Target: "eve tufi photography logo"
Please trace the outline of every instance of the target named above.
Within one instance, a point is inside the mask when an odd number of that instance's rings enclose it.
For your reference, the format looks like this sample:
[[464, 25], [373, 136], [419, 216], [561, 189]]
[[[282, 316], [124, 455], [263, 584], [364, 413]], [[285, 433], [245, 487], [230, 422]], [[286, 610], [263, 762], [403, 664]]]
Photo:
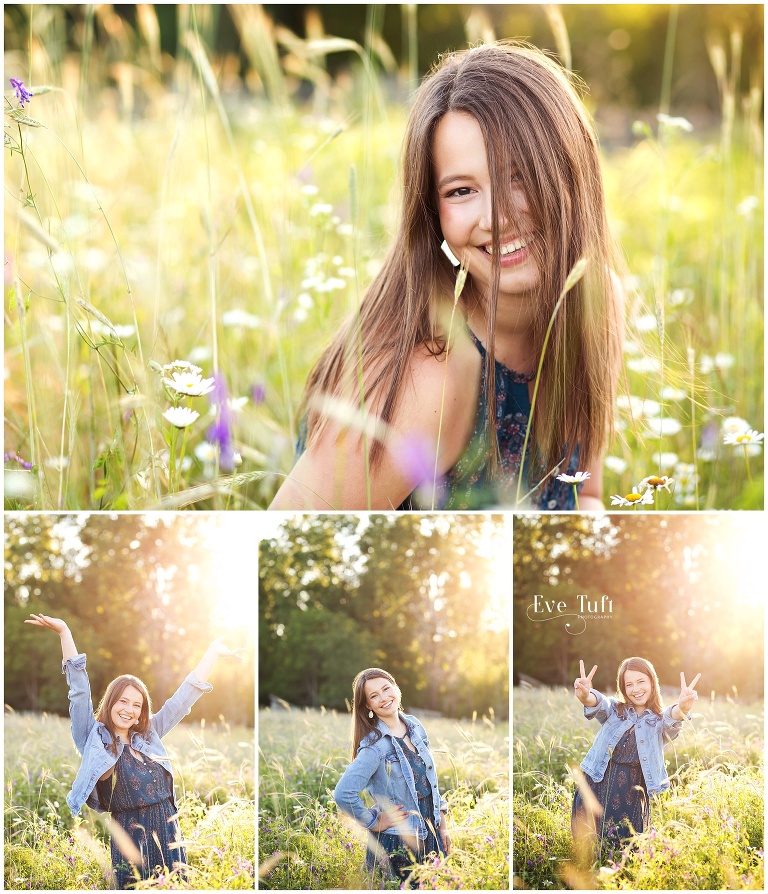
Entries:
[[594, 621], [601, 621], [612, 620], [613, 614], [613, 606], [612, 599], [606, 595], [599, 597], [592, 598], [585, 594], [577, 594], [574, 598], [574, 602], [571, 606], [564, 600], [548, 600], [539, 594], [535, 594], [533, 603], [527, 607], [526, 613], [529, 620], [539, 623], [555, 620], [576, 619], [576, 621], [566, 621], [564, 625], [566, 632], [572, 635], [578, 635], [584, 632], [587, 626], [587, 620]]

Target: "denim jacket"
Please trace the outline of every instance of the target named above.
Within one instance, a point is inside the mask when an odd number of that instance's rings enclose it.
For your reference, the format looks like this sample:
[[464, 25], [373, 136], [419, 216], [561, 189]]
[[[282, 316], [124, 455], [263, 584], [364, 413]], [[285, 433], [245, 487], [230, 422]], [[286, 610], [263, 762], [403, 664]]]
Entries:
[[[386, 829], [382, 834], [401, 835], [426, 839], [428, 831], [419, 809], [412, 769], [400, 745], [384, 722], [379, 719], [377, 728], [383, 736], [375, 741], [373, 732], [361, 741], [355, 758], [349, 765], [334, 789], [334, 799], [338, 807], [368, 829], [375, 825], [382, 811], [392, 805], [402, 805], [408, 816], [404, 823]], [[431, 818], [436, 831], [441, 823], [440, 810], [447, 810], [447, 802], [440, 797], [436, 772], [426, 733], [422, 725], [414, 716], [400, 713], [413, 746], [425, 762], [427, 777], [432, 787], [434, 814]], [[368, 809], [359, 794], [366, 789], [377, 804]], [[366, 861], [369, 868], [373, 864], [370, 849]]]
[[[86, 655], [82, 653], [62, 662], [62, 673], [66, 674], [72, 735], [76, 748], [82, 759], [73, 786], [66, 799], [73, 816], [77, 815], [84, 804], [103, 813], [95, 789], [97, 780], [115, 765], [125, 746], [121, 741], [117, 743], [117, 755], [113, 754], [107, 747], [113, 740], [105, 725], [95, 719], [86, 667]], [[132, 732], [130, 746], [137, 752], [159, 763], [172, 776], [172, 767], [161, 739], [189, 713], [194, 702], [205, 692], [211, 691], [211, 684], [199, 681], [191, 672], [179, 688], [151, 718], [149, 731], [145, 736]]]
[[674, 720], [671, 715], [674, 705], [665, 709], [661, 716], [646, 708], [639, 716], [634, 707], [626, 705], [624, 721], [619, 717], [616, 701], [591, 688], [590, 692], [597, 697], [597, 706], [584, 708], [585, 719], [597, 718], [601, 726], [596, 739], [580, 766], [582, 770], [596, 782], [602, 780], [614, 748], [624, 733], [634, 725], [640, 764], [648, 793], [652, 795], [668, 789], [670, 785], [663, 756], [663, 745], [679, 735], [683, 722]]

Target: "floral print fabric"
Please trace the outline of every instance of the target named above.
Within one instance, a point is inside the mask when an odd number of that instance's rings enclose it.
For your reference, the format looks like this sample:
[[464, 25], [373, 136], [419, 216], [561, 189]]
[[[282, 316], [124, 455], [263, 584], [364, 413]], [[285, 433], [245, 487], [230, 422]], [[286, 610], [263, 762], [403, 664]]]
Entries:
[[[186, 864], [186, 850], [175, 843], [182, 841], [172, 797], [172, 783], [170, 775], [159, 763], [146, 757], [138, 759], [128, 747], [124, 747], [112, 776], [97, 783], [97, 791], [102, 808], [111, 812], [113, 818], [128, 834], [142, 858], [142, 865], [136, 867], [140, 878], [147, 879], [159, 868], [173, 869], [175, 863]], [[111, 858], [116, 877], [116, 889], [123, 890], [133, 886], [137, 876], [112, 835], [111, 844]]]

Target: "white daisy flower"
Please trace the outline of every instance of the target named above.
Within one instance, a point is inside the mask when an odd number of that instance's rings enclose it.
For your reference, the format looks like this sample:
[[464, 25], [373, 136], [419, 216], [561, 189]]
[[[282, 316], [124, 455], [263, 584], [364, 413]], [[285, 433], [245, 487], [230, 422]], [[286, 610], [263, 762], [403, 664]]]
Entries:
[[194, 396], [202, 396], [211, 392], [214, 388], [214, 378], [203, 379], [200, 374], [196, 372], [189, 371], [187, 372], [173, 372], [171, 378], [163, 378], [163, 383], [172, 389], [179, 393]]
[[669, 386], [665, 386], [661, 391], [661, 397], [665, 400], [674, 401], [678, 402], [684, 400], [688, 396], [685, 391]]
[[627, 463], [623, 458], [614, 456], [606, 456], [605, 461], [605, 465], [607, 469], [616, 474], [620, 475], [624, 473], [629, 465]]
[[642, 494], [634, 492], [626, 495], [627, 496], [611, 495], [611, 506], [631, 506], [649, 504], [653, 504], [654, 500], [652, 490], [647, 490]]
[[724, 434], [741, 434], [751, 429], [750, 428], [749, 424], [746, 420], [739, 417], [726, 417], [722, 422], [721, 429]]
[[679, 458], [677, 454], [673, 452], [661, 452], [663, 453], [655, 452], [652, 457], [653, 462], [662, 469], [667, 469], [672, 468], [679, 462]]
[[647, 424], [646, 433], [647, 437], [672, 436], [678, 434], [682, 429], [681, 423], [676, 419], [669, 417], [664, 418], [649, 420]]
[[190, 372], [199, 374], [202, 373], [202, 369], [188, 361], [178, 359], [172, 363], [165, 365], [161, 368], [163, 372], [169, 372], [175, 370]]
[[661, 364], [658, 359], [650, 357], [642, 357], [637, 359], [627, 360], [626, 367], [635, 372], [642, 373], [651, 373], [658, 372], [661, 368]]
[[644, 487], [651, 491], [656, 491], [663, 488], [670, 492], [670, 486], [675, 480], [666, 476], [649, 476], [642, 480], [637, 489]]
[[211, 463], [215, 461], [216, 455], [216, 449], [214, 445], [206, 441], [201, 441], [194, 449], [194, 454], [200, 462], [207, 463]]
[[723, 440], [725, 444], [730, 445], [741, 446], [760, 445], [764, 438], [764, 433], [759, 433], [755, 430], [749, 429], [740, 433], [730, 433], [725, 435]]
[[173, 426], [180, 429], [186, 428], [194, 423], [199, 417], [200, 413], [185, 407], [170, 407], [163, 413], [163, 417]]
[[686, 132], [692, 132], [694, 128], [690, 121], [683, 117], [679, 116], [674, 117], [663, 113], [658, 113], [656, 117], [659, 123], [671, 129], [680, 129]]
[[555, 479], [570, 484], [578, 484], [583, 482], [590, 478], [590, 471], [577, 471], [574, 475], [564, 474], [557, 475]]
[[759, 207], [760, 203], [759, 199], [754, 194], [746, 197], [737, 205], [736, 210], [740, 216], [749, 217]]

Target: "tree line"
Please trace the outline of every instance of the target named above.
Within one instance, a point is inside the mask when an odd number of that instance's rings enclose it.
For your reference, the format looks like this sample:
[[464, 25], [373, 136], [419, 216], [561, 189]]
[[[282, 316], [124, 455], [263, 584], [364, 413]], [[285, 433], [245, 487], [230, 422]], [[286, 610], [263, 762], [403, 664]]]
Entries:
[[[761, 580], [759, 556], [742, 547], [735, 553], [740, 533], [746, 538], [758, 522], [747, 514], [685, 515], [627, 514], [609, 516], [523, 516], [515, 518], [514, 549], [514, 671], [550, 685], [572, 685], [582, 657], [588, 666], [599, 665], [599, 690], [614, 690], [618, 665], [623, 658], [635, 655], [651, 659], [663, 684], [676, 685], [681, 671], [702, 674], [698, 693], [753, 697], [763, 696], [764, 638], [763, 604], [759, 595], [748, 582]], [[537, 595], [551, 607], [560, 600], [572, 611], [580, 594], [590, 597], [599, 615], [604, 595], [612, 600], [610, 618], [588, 620], [584, 630], [573, 617], [571, 633], [560, 620], [535, 622], [531, 607]]]
[[[97, 702], [110, 680], [122, 673], [134, 673], [146, 683], [156, 710], [168, 698], [197, 663], [214, 636], [223, 635], [229, 645], [252, 645], [252, 634], [216, 626], [216, 565], [206, 551], [206, 534], [215, 519], [195, 514], [159, 517], [149, 521], [144, 515], [13, 515], [5, 517], [4, 666], [5, 703], [16, 711], [46, 711], [67, 715], [67, 687], [61, 672], [61, 654], [54, 634], [22, 623], [33, 612], [64, 618], [71, 628], [78, 649], [86, 654], [93, 698]], [[211, 681], [214, 689], [195, 707], [195, 715], [216, 722], [220, 715], [229, 723], [253, 725], [254, 708], [253, 652], [247, 653], [244, 663], [219, 664]]]
[[[352, 697], [352, 680], [357, 672], [372, 665], [392, 672], [403, 693], [404, 707], [434, 710], [455, 717], [487, 714], [490, 707], [499, 717], [508, 717], [508, 620], [510, 594], [499, 593], [499, 565], [510, 562], [511, 534], [508, 523], [498, 516], [422, 516], [401, 514], [368, 516], [321, 515], [285, 521], [276, 536], [261, 543], [259, 561], [259, 693], [262, 704], [274, 695], [296, 705], [345, 709]], [[504, 622], [493, 608], [495, 598], [506, 606]]]

